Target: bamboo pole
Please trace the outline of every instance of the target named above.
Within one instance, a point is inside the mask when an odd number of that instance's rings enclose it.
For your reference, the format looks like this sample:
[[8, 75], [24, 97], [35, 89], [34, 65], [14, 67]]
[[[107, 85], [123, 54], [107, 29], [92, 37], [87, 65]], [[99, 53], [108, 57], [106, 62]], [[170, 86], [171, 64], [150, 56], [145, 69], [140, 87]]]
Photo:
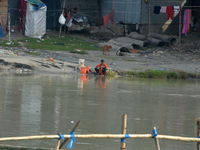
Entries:
[[[127, 114], [123, 114], [122, 117], [122, 125], [121, 132], [122, 134], [126, 134], [127, 124]], [[120, 150], [125, 150], [126, 149], [126, 145], [125, 142], [121, 141], [121, 143]]]
[[9, 29], [8, 33], [9, 31], [8, 36], [8, 40], [10, 43], [10, 34], [11, 36], [10, 29], [10, 20], [11, 22], [10, 17], [10, 13], [8, 13], [8, 31]]
[[[59, 149], [63, 149], [62, 148], [66, 142], [67, 142], [69, 138], [65, 138], [65, 140], [63, 141], [59, 147]], [[79, 120], [73, 129], [73, 131], [74, 133], [76, 129], [77, 129], [81, 122]]]
[[114, 1], [114, 7], [113, 5], [114, 9], [114, 33], [115, 31], [116, 21], [116, 17], [115, 4], [115, 0]]
[[182, 12], [181, 8], [180, 10], [179, 14], [180, 12], [179, 17], [179, 44], [181, 44], [181, 30], [182, 26], [181, 19], [181, 10]]
[[149, 4], [149, 34], [151, 31], [151, 9], [150, 2], [148, 2]]
[[[61, 34], [62, 26], [60, 23], [60, 26], [59, 37], [60, 39]], [[64, 11], [66, 0], [64, 0], [63, 9], [62, 13], [63, 15]]]
[[[159, 140], [158, 140], [157, 136], [154, 136], [155, 143], [156, 145], [156, 149], [159, 150], [160, 150]], [[156, 127], [154, 127], [153, 130], [156, 130]]]
[[[196, 120], [197, 128], [197, 137], [200, 137], [200, 119], [198, 118], [194, 119]], [[197, 150], [200, 150], [200, 142], [198, 142], [197, 145]]]
[[[57, 142], [55, 150], [59, 150], [60, 142], [60, 137], [57, 141]], [[59, 136], [59, 133], [58, 134]]]
[[[57, 135], [35, 135], [37, 136], [32, 136], [16, 137], [12, 137], [0, 138], [0, 141], [10, 141], [23, 140], [27, 140], [44, 139], [57, 139], [60, 137]], [[93, 138], [99, 139], [97, 138], [115, 138], [113, 139], [125, 138], [125, 135], [123, 134], [77, 134], [76, 133], [75, 138]], [[175, 136], [163, 135], [158, 135], [157, 138], [160, 139], [174, 140], [178, 141], [195, 142], [200, 142], [200, 138], [186, 137]], [[129, 134], [129, 138], [152, 138], [152, 134]], [[71, 135], [69, 134], [64, 134], [64, 137], [67, 138], [71, 138]]]

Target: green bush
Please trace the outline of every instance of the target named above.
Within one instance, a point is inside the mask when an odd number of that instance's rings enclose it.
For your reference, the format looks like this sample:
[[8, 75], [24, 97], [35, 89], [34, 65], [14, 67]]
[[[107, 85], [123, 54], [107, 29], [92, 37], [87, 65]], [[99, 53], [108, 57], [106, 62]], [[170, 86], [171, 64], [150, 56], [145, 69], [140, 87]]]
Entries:
[[167, 79], [177, 79], [178, 77], [178, 75], [174, 72], [168, 72], [167, 75]]
[[154, 70], [149, 70], [151, 71], [147, 71], [148, 77], [151, 78], [166, 78], [166, 71]]

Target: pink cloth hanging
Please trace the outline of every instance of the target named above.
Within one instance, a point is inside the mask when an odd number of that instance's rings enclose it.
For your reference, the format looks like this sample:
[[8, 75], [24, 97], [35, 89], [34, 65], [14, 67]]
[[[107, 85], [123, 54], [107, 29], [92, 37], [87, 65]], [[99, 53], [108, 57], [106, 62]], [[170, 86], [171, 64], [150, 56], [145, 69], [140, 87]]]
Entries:
[[161, 6], [160, 14], [161, 13], [166, 13], [167, 7], [168, 6]]
[[183, 19], [183, 28], [182, 33], [186, 35], [187, 35], [187, 33], [189, 26], [189, 15], [190, 17], [189, 13], [190, 15], [190, 10], [189, 9], [185, 9]]

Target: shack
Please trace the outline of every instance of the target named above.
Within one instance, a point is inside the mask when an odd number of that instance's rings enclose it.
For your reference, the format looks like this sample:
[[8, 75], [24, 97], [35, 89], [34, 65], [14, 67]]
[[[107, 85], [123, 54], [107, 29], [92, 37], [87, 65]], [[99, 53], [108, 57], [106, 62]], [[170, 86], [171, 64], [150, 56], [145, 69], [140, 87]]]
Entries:
[[[59, 24], [58, 19], [63, 9], [66, 11], [71, 10], [85, 14], [90, 22], [92, 26], [96, 26], [96, 22], [98, 18], [101, 18], [113, 10], [115, 5], [115, 19], [116, 25], [123, 25], [119, 27], [124, 29], [127, 34], [134, 31], [138, 30], [140, 33], [145, 35], [149, 33], [174, 34], [178, 35], [179, 31], [179, 22], [183, 23], [183, 19], [180, 19], [180, 14], [184, 14], [185, 9], [190, 9], [192, 14], [191, 27], [191, 31], [197, 32], [200, 34], [200, 0], [178, 0], [174, 1], [160, 0], [107, 0], [67, 0], [64, 7], [64, 0], [41, 0], [46, 4], [47, 8], [47, 19], [46, 17], [47, 24], [47, 28], [59, 28]], [[0, 5], [2, 20], [5, 28], [7, 21], [7, 13], [9, 12], [11, 15], [11, 25], [17, 26], [19, 23], [19, 0], [1, 0]], [[156, 14], [154, 10], [156, 6], [181, 6], [181, 10], [174, 13], [172, 19], [167, 20], [167, 13], [160, 13]]]
[[[100, 9], [101, 17], [105, 16], [107, 14], [113, 9], [115, 4], [116, 23], [126, 24], [127, 26], [128, 33], [129, 33], [134, 30], [138, 30], [142, 34], [147, 34], [150, 32], [154, 33], [169, 34], [174, 34], [178, 35], [179, 31], [179, 17], [180, 11], [183, 16], [185, 8], [186, 9], [190, 9], [192, 12], [192, 21], [193, 21], [198, 24], [194, 25], [194, 26], [199, 29], [193, 29], [199, 32], [200, 35], [200, 24], [197, 22], [200, 22], [200, 1], [198, 0], [178, 0], [174, 1], [160, 0], [131, 0], [133, 1], [127, 0], [122, 1], [120, 0], [100, 0]], [[159, 13], [157, 15], [154, 11], [155, 6], [181, 6], [181, 12], [180, 10], [173, 13], [173, 19], [171, 19], [167, 20], [167, 13]], [[183, 19], [181, 19], [181, 22], [183, 22]], [[133, 25], [135, 25], [134, 28], [133, 27], [132, 29]]]

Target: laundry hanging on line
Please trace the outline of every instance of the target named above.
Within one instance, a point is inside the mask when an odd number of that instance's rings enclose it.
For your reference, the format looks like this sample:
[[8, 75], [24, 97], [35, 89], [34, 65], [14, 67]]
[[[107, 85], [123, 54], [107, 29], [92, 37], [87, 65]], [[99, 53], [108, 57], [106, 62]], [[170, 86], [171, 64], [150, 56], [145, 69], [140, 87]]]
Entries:
[[106, 26], [108, 24], [109, 20], [113, 23], [114, 22], [114, 18], [115, 10], [113, 9], [112, 11], [103, 17], [104, 22], [104, 26]]
[[167, 10], [166, 11], [167, 15], [167, 19], [168, 21], [170, 17], [172, 21], [173, 19], [173, 14], [174, 10], [172, 6], [167, 6]]
[[190, 10], [189, 9], [185, 9], [183, 17], [183, 28], [182, 33], [186, 35], [187, 35], [188, 29], [189, 29], [189, 25], [190, 19], [189, 21], [190, 14]]
[[166, 13], [167, 7], [168, 6], [161, 6], [160, 13]]
[[159, 14], [161, 9], [161, 6], [154, 6], [154, 12], [155, 14]]

